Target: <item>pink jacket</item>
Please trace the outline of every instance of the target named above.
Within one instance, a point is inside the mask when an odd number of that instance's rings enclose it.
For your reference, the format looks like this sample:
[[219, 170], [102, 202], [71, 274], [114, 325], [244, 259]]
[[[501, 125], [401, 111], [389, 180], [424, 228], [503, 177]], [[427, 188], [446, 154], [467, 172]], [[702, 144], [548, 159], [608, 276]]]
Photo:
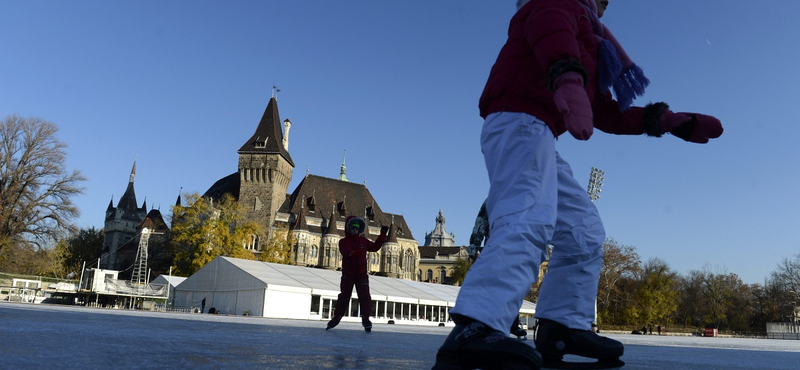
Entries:
[[353, 275], [358, 277], [367, 276], [367, 252], [377, 252], [383, 245], [386, 239], [386, 234], [382, 232], [378, 237], [375, 242], [373, 242], [359, 234], [350, 234], [347, 225], [349, 225], [350, 221], [356, 217], [351, 216], [346, 219], [345, 237], [339, 241], [339, 249], [342, 255], [342, 275]]

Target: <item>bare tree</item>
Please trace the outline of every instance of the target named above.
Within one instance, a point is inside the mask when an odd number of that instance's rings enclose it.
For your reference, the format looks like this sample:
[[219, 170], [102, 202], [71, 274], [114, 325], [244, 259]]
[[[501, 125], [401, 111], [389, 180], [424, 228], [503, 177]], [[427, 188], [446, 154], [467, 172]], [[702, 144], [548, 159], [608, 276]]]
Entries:
[[617, 323], [618, 315], [622, 307], [626, 304], [625, 300], [631, 297], [620, 290], [620, 282], [624, 279], [632, 279], [641, 271], [641, 263], [640, 258], [634, 246], [629, 246], [621, 245], [612, 238], [608, 238], [603, 245], [603, 262], [600, 274], [598, 301], [598, 309], [600, 317], [605, 320], [604, 323]]
[[800, 253], [797, 254], [783, 259], [778, 265], [777, 269], [771, 273], [771, 280], [775, 285], [778, 290], [779, 300], [784, 312], [782, 316], [796, 320], [796, 308], [800, 302]]
[[83, 192], [83, 188], [78, 185], [86, 179], [76, 170], [70, 173], [65, 167], [65, 144], [55, 139], [58, 128], [55, 124], [38, 117], [24, 118], [12, 115], [0, 120], [0, 255], [8, 245], [26, 244], [41, 248], [57, 238], [62, 232], [71, 228], [72, 222], [79, 214], [79, 209], [72, 203], [72, 197]]

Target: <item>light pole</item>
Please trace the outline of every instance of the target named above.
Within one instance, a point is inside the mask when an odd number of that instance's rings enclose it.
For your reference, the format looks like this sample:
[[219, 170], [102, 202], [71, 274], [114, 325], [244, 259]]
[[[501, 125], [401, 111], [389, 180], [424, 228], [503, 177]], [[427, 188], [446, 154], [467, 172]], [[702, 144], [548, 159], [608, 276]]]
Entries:
[[587, 192], [590, 198], [593, 202], [600, 198], [601, 186], [602, 188], [605, 172], [595, 167], [591, 167], [591, 171], [590, 175], [589, 184], [587, 188]]
[[[592, 202], [593, 202], [600, 198], [600, 194], [603, 183], [605, 172], [595, 167], [591, 167], [589, 183], [587, 188], [587, 192]], [[595, 302], [594, 315], [594, 319], [592, 323], [592, 328], [595, 332], [598, 328], [597, 315], [597, 296]]]

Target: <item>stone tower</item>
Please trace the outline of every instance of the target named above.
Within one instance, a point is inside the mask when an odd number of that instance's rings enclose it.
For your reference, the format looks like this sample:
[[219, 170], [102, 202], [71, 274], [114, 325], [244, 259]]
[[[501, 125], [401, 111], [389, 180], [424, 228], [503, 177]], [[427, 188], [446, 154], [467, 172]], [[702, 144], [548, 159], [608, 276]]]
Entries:
[[109, 204], [106, 211], [104, 226], [104, 244], [102, 252], [101, 264], [100, 268], [117, 269], [121, 268], [118, 252], [120, 247], [125, 243], [135, 238], [137, 234], [136, 226], [144, 219], [147, 213], [146, 200], [141, 207], [138, 207], [134, 188], [134, 182], [136, 171], [136, 162], [134, 162], [127, 187], [123, 195], [118, 202], [117, 207], [113, 207], [113, 199]]
[[238, 167], [240, 182], [238, 203], [244, 208], [247, 218], [260, 223], [268, 233], [273, 226], [278, 209], [285, 200], [289, 184], [291, 180], [294, 164], [288, 152], [288, 137], [284, 137], [280, 125], [280, 118], [276, 99], [273, 95], [269, 102], [254, 134], [238, 151], [239, 156]]
[[332, 210], [331, 216], [328, 220], [326, 229], [321, 238], [321, 249], [320, 254], [321, 262], [320, 267], [327, 269], [336, 269], [340, 267], [340, 254], [338, 248], [338, 242], [341, 238], [337, 228], [335, 213]]

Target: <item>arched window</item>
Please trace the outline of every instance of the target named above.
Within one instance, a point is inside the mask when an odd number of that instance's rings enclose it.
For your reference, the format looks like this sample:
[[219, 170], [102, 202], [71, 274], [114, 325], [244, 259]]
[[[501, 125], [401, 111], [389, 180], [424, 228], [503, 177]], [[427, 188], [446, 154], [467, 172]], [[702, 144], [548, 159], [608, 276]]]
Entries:
[[429, 282], [432, 282], [433, 278], [433, 272], [430, 268], [429, 270], [428, 268], [426, 276], [426, 280]]
[[403, 266], [403, 270], [406, 272], [413, 272], [414, 267], [414, 258], [413, 254], [410, 250], [406, 250], [404, 258]]
[[444, 283], [446, 280], [446, 268], [444, 267], [440, 267], [439, 270], [439, 281], [440, 283]]

